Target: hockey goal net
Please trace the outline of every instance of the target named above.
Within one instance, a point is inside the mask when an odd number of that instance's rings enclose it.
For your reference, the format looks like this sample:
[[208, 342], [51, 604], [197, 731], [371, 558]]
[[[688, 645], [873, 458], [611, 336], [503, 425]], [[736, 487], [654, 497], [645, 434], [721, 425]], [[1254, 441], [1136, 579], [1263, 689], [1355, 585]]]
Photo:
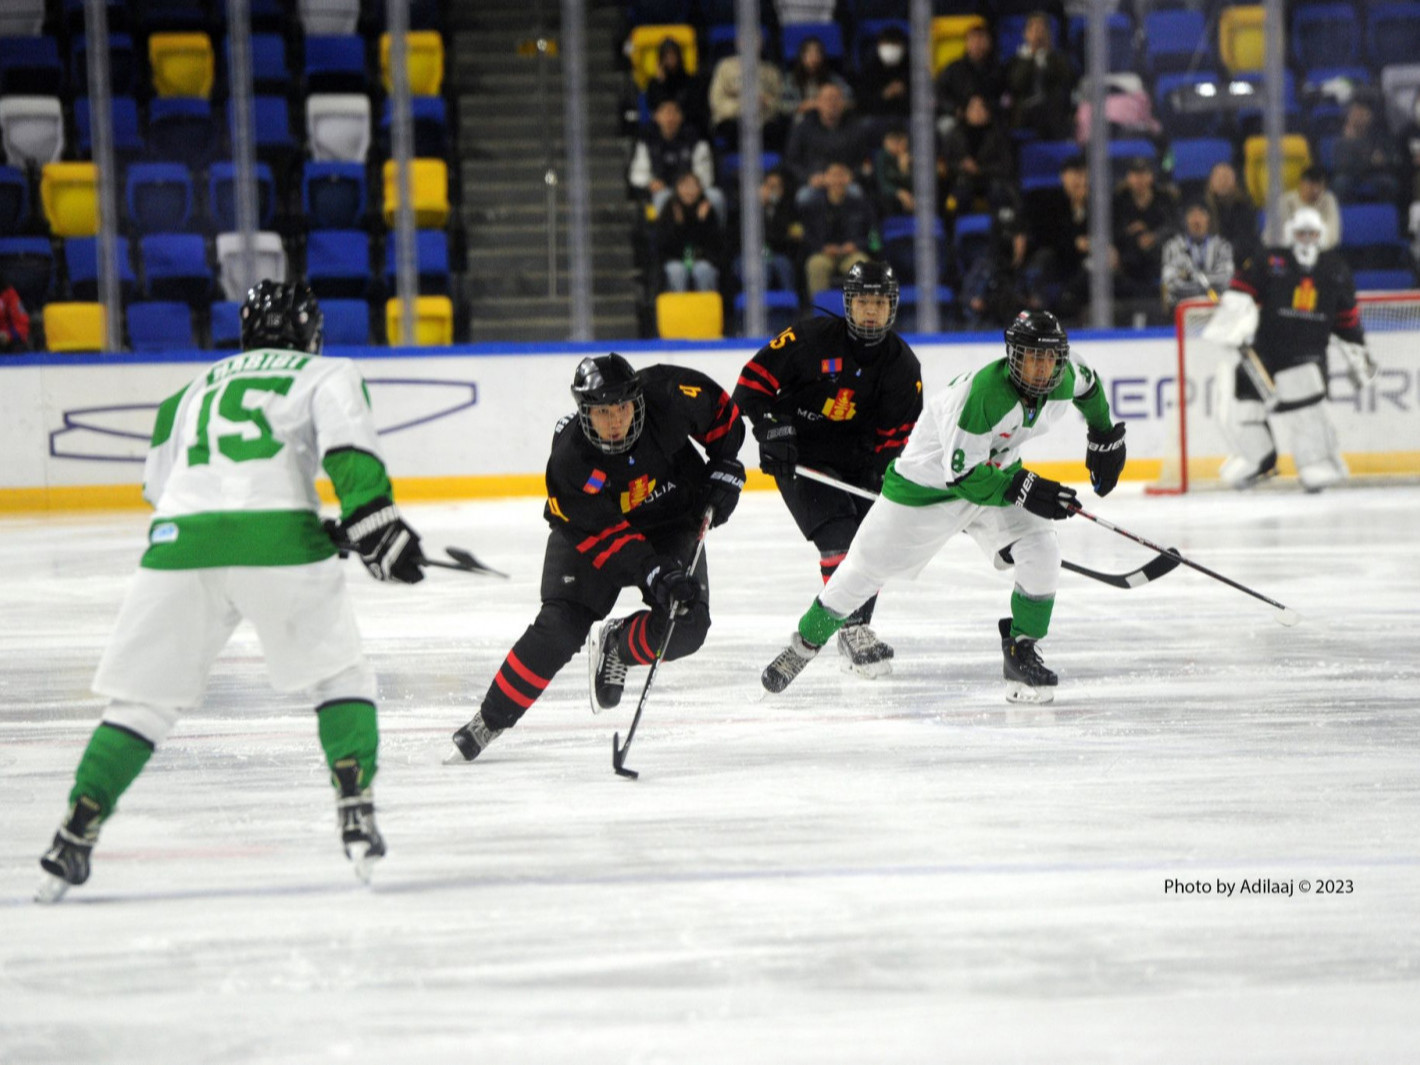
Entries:
[[[1420, 478], [1420, 291], [1362, 293], [1357, 296], [1367, 343], [1380, 372], [1375, 382], [1358, 392], [1348, 380], [1346, 360], [1333, 345], [1328, 352], [1329, 410], [1353, 477]], [[1200, 337], [1216, 306], [1206, 298], [1180, 302], [1175, 315], [1177, 362], [1173, 402], [1163, 403], [1164, 441], [1160, 480], [1146, 489], [1153, 494], [1172, 494], [1220, 486], [1218, 471], [1229, 450], [1216, 418], [1220, 383], [1231, 387], [1233, 363], [1224, 349]], [[1286, 434], [1279, 434], [1279, 473], [1284, 479], [1295, 475]]]

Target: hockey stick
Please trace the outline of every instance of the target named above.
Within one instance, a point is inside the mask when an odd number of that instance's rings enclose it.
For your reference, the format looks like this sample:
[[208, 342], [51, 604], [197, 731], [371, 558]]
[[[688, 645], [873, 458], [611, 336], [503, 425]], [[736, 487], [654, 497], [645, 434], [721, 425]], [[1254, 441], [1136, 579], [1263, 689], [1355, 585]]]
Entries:
[[[615, 772], [620, 776], [633, 780], [639, 778], [639, 773], [624, 766], [626, 754], [632, 742], [659, 666], [668, 647], [676, 624], [679, 602], [674, 600], [670, 604], [667, 628], [652, 662], [624, 745], [620, 744], [619, 733], [614, 733], [612, 762]], [[687, 571], [693, 576], [703, 552], [705, 541], [714, 513], [713, 507], [707, 507], [702, 517], [697, 536], [696, 548]]]
[[[1139, 568], [1120, 575], [1096, 571], [1063, 559], [1061, 561], [1062, 568], [1088, 578], [1116, 587], [1127, 589], [1138, 587], [1156, 580], [1175, 569], [1181, 560], [1169, 552], [1174, 549], [1159, 549], [1159, 556]], [[802, 476], [866, 499], [878, 499], [878, 494], [829, 476], [817, 470], [799, 465], [795, 467], [796, 472]], [[1011, 562], [1008, 548], [1000, 552], [1004, 561]]]
[[1175, 549], [1162, 547], [1136, 534], [1115, 525], [1075, 505], [1071, 508], [1073, 512], [1098, 525], [1183, 564], [1264, 602], [1279, 610], [1278, 621], [1285, 626], [1292, 627], [1301, 621], [1300, 613], [1240, 583], [1218, 573], [1182, 555]]
[[[465, 549], [454, 547], [446, 547], [445, 551], [453, 562], [429, 558], [421, 554], [418, 564], [422, 566], [442, 568], [456, 570], [476, 575], [485, 575], [508, 579], [509, 575], [483, 563]], [[356, 546], [343, 536], [338, 523], [333, 519], [326, 519], [323, 523], [323, 528], [332, 541], [342, 559], [349, 557], [352, 553], [358, 556], [359, 552]]]

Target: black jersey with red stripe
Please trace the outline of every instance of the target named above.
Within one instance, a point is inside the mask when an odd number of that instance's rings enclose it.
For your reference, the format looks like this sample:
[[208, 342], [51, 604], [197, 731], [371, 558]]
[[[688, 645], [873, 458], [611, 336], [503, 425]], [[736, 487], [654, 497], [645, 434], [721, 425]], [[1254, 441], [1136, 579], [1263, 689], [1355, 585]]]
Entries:
[[694, 445], [698, 444], [708, 460], [735, 459], [746, 434], [740, 411], [729, 395], [706, 374], [686, 368], [661, 363], [638, 372], [646, 404], [643, 428], [633, 447], [621, 454], [606, 454], [588, 440], [575, 413], [558, 422], [546, 471], [548, 498], [543, 515], [552, 528], [567, 538], [595, 569], [605, 571], [627, 584], [636, 583], [655, 555], [644, 534], [675, 525], [697, 523], [707, 481], [706, 462]]
[[800, 458], [806, 464], [827, 466], [847, 476], [874, 469], [879, 474], [899, 453], [922, 410], [921, 368], [915, 353], [895, 332], [870, 347], [850, 335], [844, 318], [826, 315], [802, 320], [775, 337], [744, 366], [734, 391], [734, 400], [756, 425], [771, 415], [781, 422], [794, 421]]
[[1249, 295], [1259, 305], [1260, 319], [1252, 344], [1268, 367], [1292, 365], [1324, 358], [1330, 334], [1358, 343], [1364, 341], [1351, 270], [1337, 250], [1322, 250], [1313, 269], [1304, 271], [1288, 247], [1270, 247], [1256, 254], [1233, 279], [1229, 288]]

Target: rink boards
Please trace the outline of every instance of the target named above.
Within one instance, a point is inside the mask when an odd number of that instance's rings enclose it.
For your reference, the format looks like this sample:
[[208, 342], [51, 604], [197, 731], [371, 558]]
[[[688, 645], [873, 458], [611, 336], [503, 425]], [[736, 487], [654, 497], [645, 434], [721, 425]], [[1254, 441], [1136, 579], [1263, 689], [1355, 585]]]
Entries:
[[[608, 350], [592, 343], [512, 347], [487, 346], [428, 350], [332, 349], [330, 355], [354, 355], [366, 377], [385, 451], [399, 494], [406, 499], [450, 499], [539, 493], [553, 426], [572, 409], [568, 388], [578, 359]], [[26, 356], [0, 364], [0, 510], [139, 506], [142, 461], [157, 405], [214, 360], [211, 351], [179, 356]], [[1154, 481], [1169, 447], [1170, 411], [1178, 393], [1176, 343], [1170, 331], [1152, 330], [1141, 333], [1078, 333], [1072, 349], [1101, 375], [1116, 416], [1129, 425], [1127, 479]], [[1377, 384], [1358, 396], [1343, 379], [1334, 382], [1330, 409], [1354, 473], [1420, 474], [1420, 353], [1410, 348], [1388, 361]], [[616, 347], [637, 367], [668, 361], [700, 369], [729, 390], [757, 344], [637, 342]], [[927, 392], [1003, 353], [999, 338], [976, 334], [970, 340], [913, 344], [923, 364], [923, 384]], [[1029, 445], [1025, 459], [1047, 475], [1069, 480], [1084, 480], [1082, 421], [1078, 432], [1065, 428]], [[742, 456], [753, 465], [752, 443]], [[750, 487], [765, 483], [755, 472]]]

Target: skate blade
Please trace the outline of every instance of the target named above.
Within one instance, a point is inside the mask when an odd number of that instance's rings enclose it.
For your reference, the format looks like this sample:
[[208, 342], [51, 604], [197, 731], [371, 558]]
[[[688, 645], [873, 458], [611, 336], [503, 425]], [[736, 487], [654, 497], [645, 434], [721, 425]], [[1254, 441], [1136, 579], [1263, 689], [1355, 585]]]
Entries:
[[1006, 700], [1012, 703], [1037, 704], [1045, 704], [1053, 702], [1054, 696], [1054, 689], [1049, 687], [1033, 687], [1020, 682], [1012, 681], [1007, 683]]
[[34, 896], [34, 902], [44, 904], [53, 904], [58, 902], [72, 885], [67, 881], [60, 877], [55, 876], [46, 872], [37, 887]]
[[847, 659], [840, 658], [840, 672], [847, 674], [853, 674], [866, 679], [874, 679], [892, 674], [892, 660], [887, 659], [872, 663], [856, 664]]
[[589, 632], [586, 647], [588, 666], [588, 700], [593, 715], [599, 715], [602, 709], [596, 698], [596, 677], [597, 655], [603, 623], [593, 624]]
[[356, 876], [362, 883], [367, 885], [370, 883], [375, 864], [383, 854], [368, 854], [368, 844], [356, 843], [350, 845], [347, 852]]
[[448, 765], [465, 765], [470, 764], [474, 759], [467, 759], [458, 747], [454, 746], [449, 754], [443, 760], [443, 764]]

